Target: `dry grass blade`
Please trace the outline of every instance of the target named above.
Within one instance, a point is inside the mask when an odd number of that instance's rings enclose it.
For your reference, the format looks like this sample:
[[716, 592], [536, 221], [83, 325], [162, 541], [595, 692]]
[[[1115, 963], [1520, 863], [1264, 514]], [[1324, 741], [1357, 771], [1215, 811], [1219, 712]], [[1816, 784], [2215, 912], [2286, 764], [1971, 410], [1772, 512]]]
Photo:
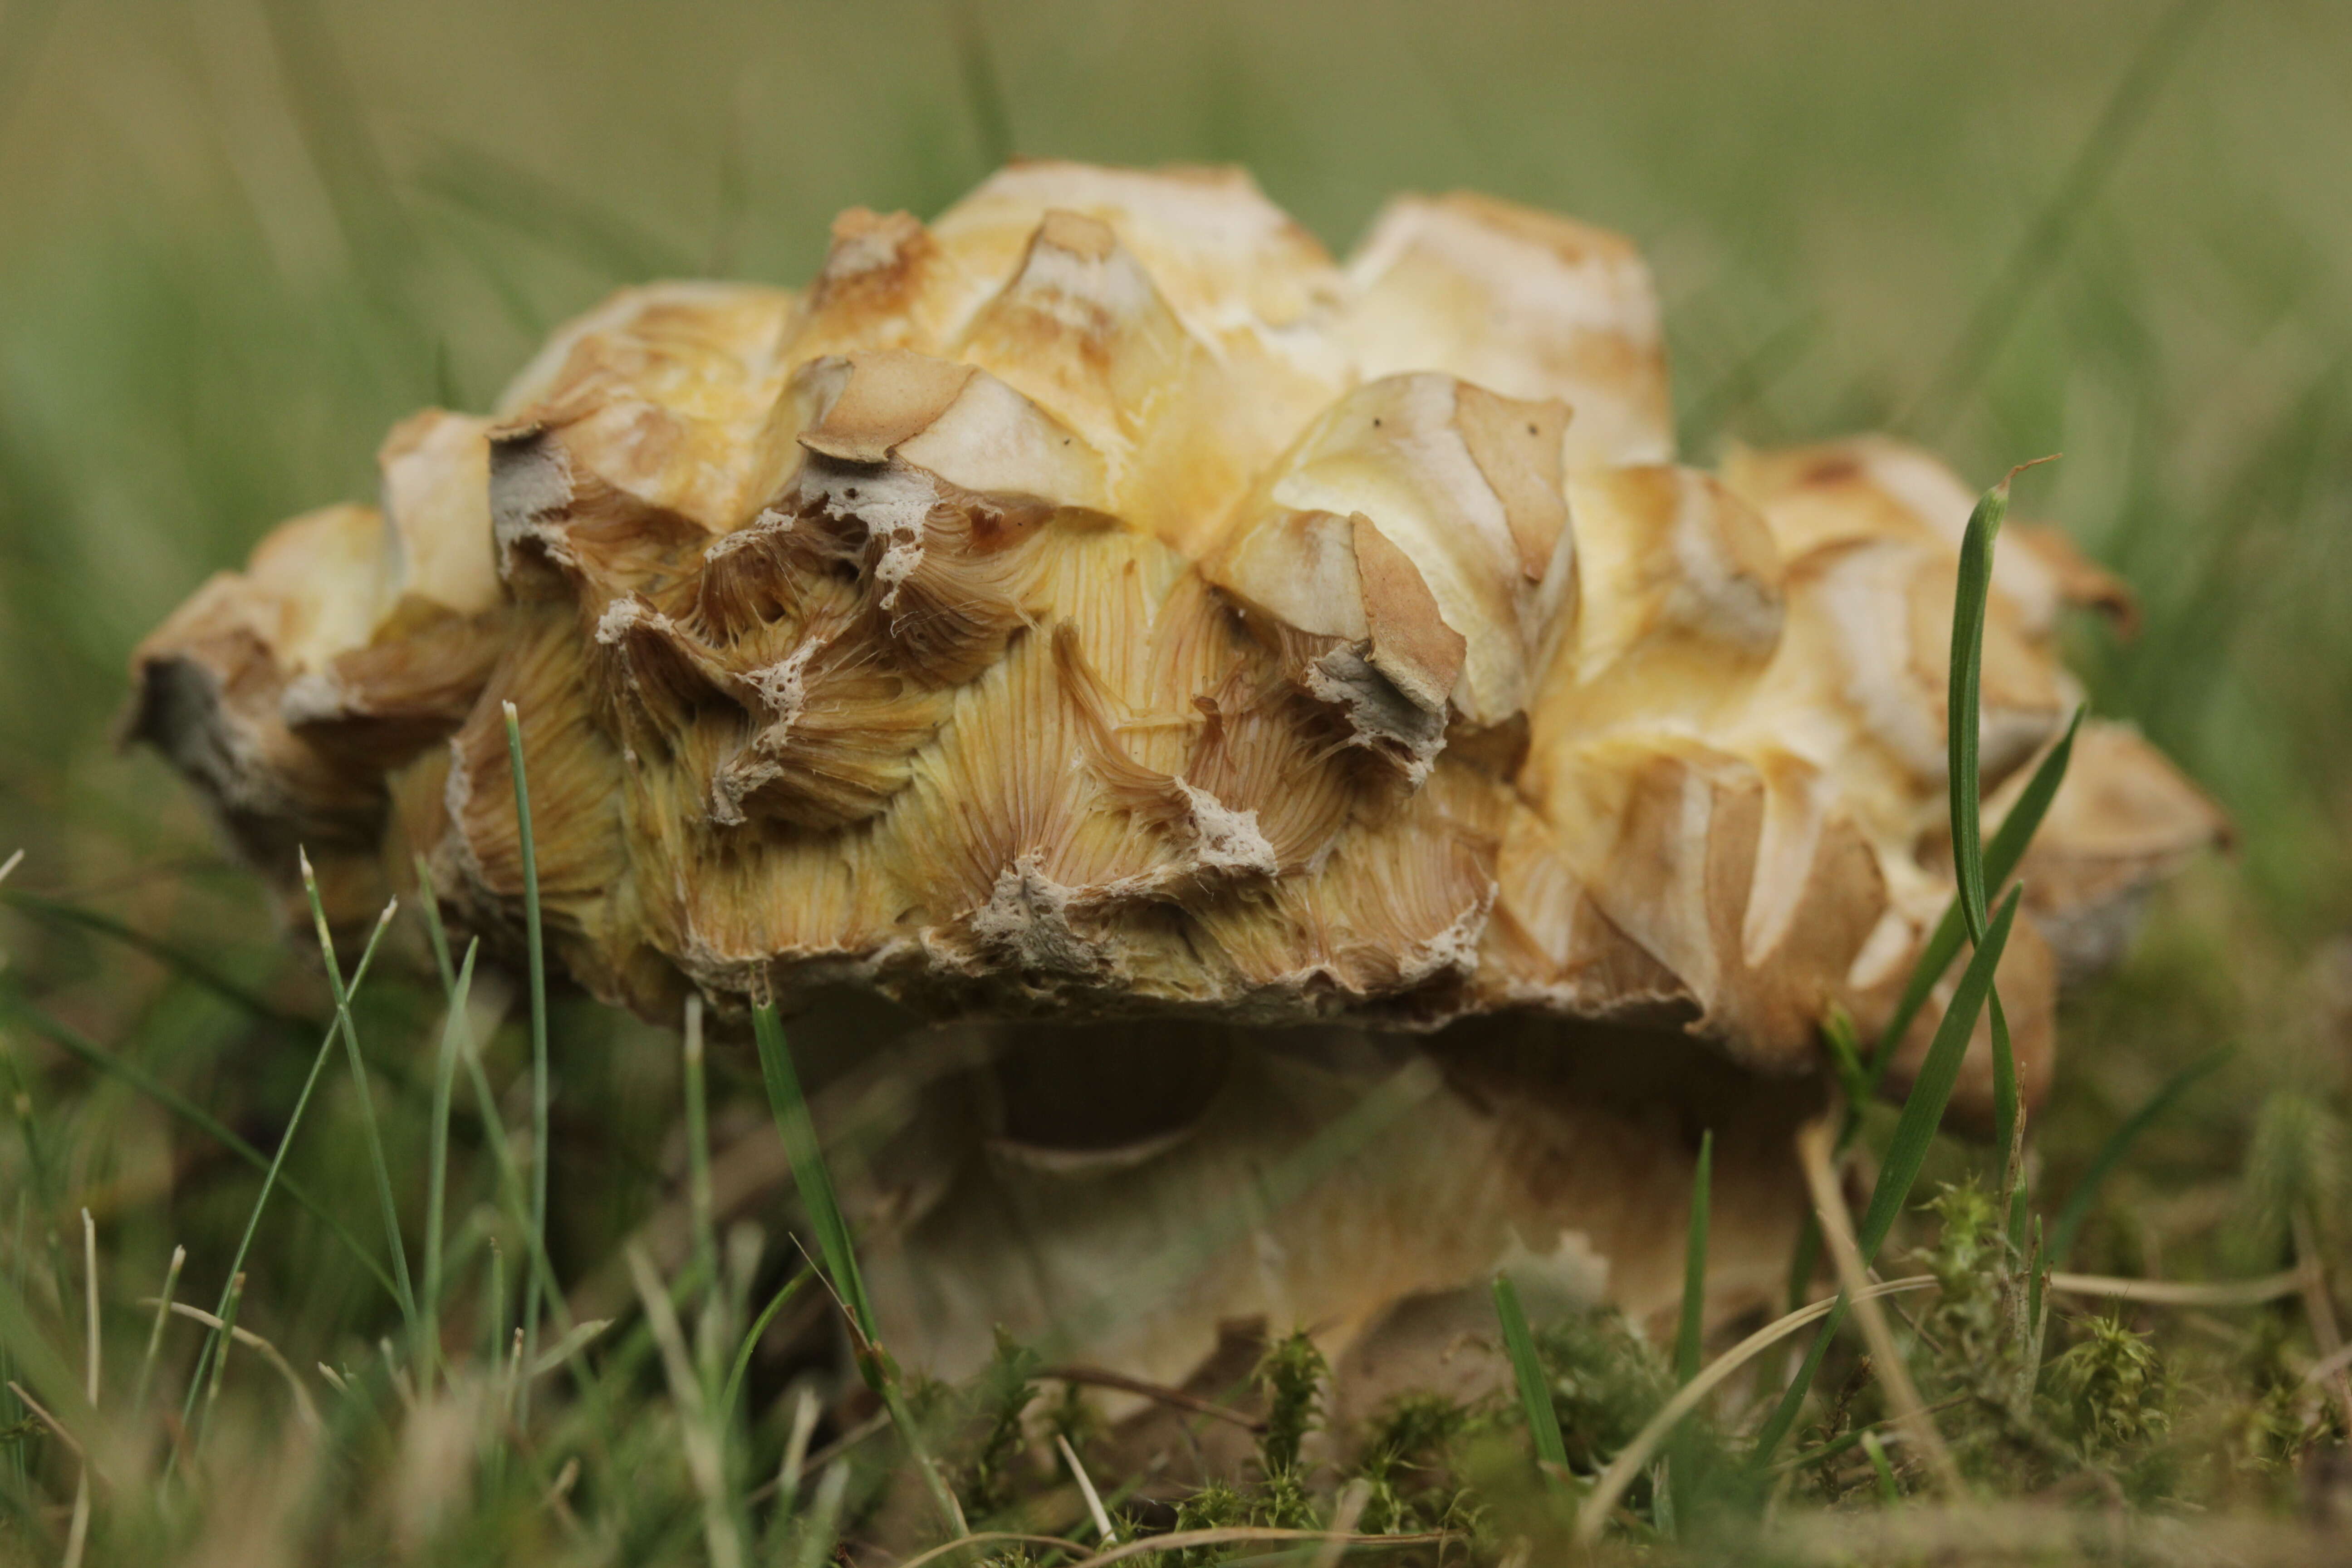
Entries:
[[1110, 1564], [1142, 1556], [1203, 1546], [1256, 1543], [1337, 1543], [1344, 1549], [1364, 1547], [1383, 1549], [1444, 1543], [1454, 1538], [1446, 1531], [1433, 1531], [1400, 1535], [1344, 1534], [1335, 1531], [1259, 1527], [1233, 1526], [1175, 1532], [1136, 1540], [1072, 1564], [1070, 1568], [1107, 1568]]
[[1830, 1152], [1833, 1134], [1828, 1120], [1819, 1117], [1801, 1127], [1795, 1142], [1828, 1247], [1873, 1353], [1873, 1369], [1885, 1390], [1895, 1418], [1923, 1456], [1940, 1488], [1954, 1497], [1966, 1495], [1965, 1482], [1947, 1444], [1927, 1411], [1878, 1301], [1864, 1294], [1870, 1281], [1853, 1236], [1851, 1215], [1841, 1192]]
[[1975, 1504], [1919, 1503], [1905, 1508], [1806, 1511], [1773, 1528], [1759, 1546], [1773, 1563], [1791, 1564], [2089, 1563], [2178, 1565], [2228, 1564], [2232, 1568], [2263, 1568], [2339, 1563], [2343, 1561], [2340, 1524], [2255, 1516], [2202, 1517], [2150, 1511], [2125, 1513], [2045, 1501]]
[[131, 1407], [135, 1415], [144, 1411], [153, 1370], [160, 1350], [162, 1338], [171, 1314], [169, 1309], [176, 1295], [176, 1289], [186, 1259], [186, 1248], [175, 1245], [151, 1330]]
[[1074, 1556], [1087, 1550], [1082, 1543], [1057, 1537], [1004, 1531], [980, 1531], [964, 1535], [925, 1551], [899, 1564], [899, 1568], [920, 1568], [971, 1547], [996, 1543], [1045, 1546], [1068, 1552]]
[[690, 1474], [703, 1502], [706, 1542], [714, 1568], [739, 1568], [744, 1562], [744, 1545], [735, 1517], [728, 1503], [723, 1451], [719, 1433], [710, 1418], [682, 1329], [667, 1293], [642, 1250], [632, 1247], [626, 1256], [629, 1268], [663, 1362], [673, 1399], [678, 1406], [681, 1438]]
[[20, 847], [10, 855], [5, 863], [0, 863], [0, 883], [4, 883], [7, 879], [26, 858], [26, 851]]
[[[2339, 1356], [2345, 1350], [2327, 1283], [2324, 1257], [2307, 1211], [2298, 1208], [2294, 1216], [2293, 1231], [2306, 1319], [2322, 1362]], [[2339, 1370], [2327, 1381], [2347, 1426], [2352, 1426], [2352, 1374]]]
[[[94, 1222], [89, 1208], [81, 1209], [85, 1269], [86, 1338], [85, 1350], [86, 1397], [94, 1410], [100, 1404], [102, 1343], [100, 1335], [98, 1272]], [[88, 1539], [91, 1508], [89, 1467], [86, 1461], [79, 1468], [67, 1545], [62, 1561], [64, 1568], [80, 1568]]]
[[[185, 1318], [219, 1333], [226, 1326], [233, 1342], [256, 1351], [280, 1373], [288, 1384], [303, 1424], [313, 1431], [323, 1430], [320, 1414], [309, 1391], [289, 1362], [271, 1342], [244, 1327], [229, 1325], [220, 1317], [190, 1304], [156, 1298], [141, 1299], [139, 1305], [157, 1307], [160, 1317], [165, 1314]], [[330, 1381], [339, 1381], [321, 1363], [320, 1371], [329, 1373]]]
[[2188, 1307], [2239, 1307], [2257, 1305], [2300, 1292], [2305, 1283], [2305, 1272], [2300, 1268], [2242, 1281], [2180, 1282], [2055, 1272], [2048, 1276], [2048, 1288], [2064, 1293], [2158, 1305]]
[[1318, 1551], [1308, 1568], [1337, 1568], [1347, 1548], [1347, 1538], [1353, 1536], [1370, 1499], [1370, 1482], [1359, 1476], [1346, 1484], [1336, 1501], [1332, 1520], [1332, 1535]]
[[79, 1463], [88, 1464], [87, 1452], [83, 1446], [63, 1424], [19, 1383], [12, 1380], [5, 1384], [7, 1389], [42, 1426], [64, 1446]]
[[1097, 1489], [1066, 1435], [1056, 1432], [1055, 1441], [1061, 1455], [1077, 1483], [1100, 1541], [1106, 1546], [1117, 1545], [1118, 1539]]
[[2352, 1368], [2352, 1345], [2347, 1345], [2316, 1362], [2304, 1373], [2304, 1380], [2308, 1383], [2315, 1383]]
[[[1708, 1365], [1667, 1401], [1598, 1478], [1580, 1511], [1574, 1538], [1586, 1547], [1595, 1542], [1628, 1487], [1645, 1467], [1675, 1426], [1713, 1390], [1758, 1354], [1798, 1331], [1826, 1317], [1845, 1297], [1823, 1299], [1787, 1314], [1754, 1332]], [[1860, 1294], [1871, 1299], [1937, 1287], [1934, 1276], [1920, 1274], [1869, 1286]]]
[[613, 1321], [599, 1319], [577, 1322], [566, 1331], [531, 1364], [530, 1373], [533, 1377], [544, 1376], [561, 1367], [610, 1328]]

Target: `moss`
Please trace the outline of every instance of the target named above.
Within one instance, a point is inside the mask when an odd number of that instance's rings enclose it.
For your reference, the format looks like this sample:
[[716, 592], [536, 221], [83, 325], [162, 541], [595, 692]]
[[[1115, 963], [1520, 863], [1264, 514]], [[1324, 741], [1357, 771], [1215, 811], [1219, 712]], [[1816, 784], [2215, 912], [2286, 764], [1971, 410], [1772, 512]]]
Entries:
[[1296, 1331], [1271, 1346], [1258, 1364], [1252, 1378], [1267, 1402], [1259, 1457], [1263, 1473], [1270, 1479], [1297, 1468], [1303, 1437], [1321, 1423], [1321, 1390], [1329, 1370], [1326, 1360], [1305, 1331]]

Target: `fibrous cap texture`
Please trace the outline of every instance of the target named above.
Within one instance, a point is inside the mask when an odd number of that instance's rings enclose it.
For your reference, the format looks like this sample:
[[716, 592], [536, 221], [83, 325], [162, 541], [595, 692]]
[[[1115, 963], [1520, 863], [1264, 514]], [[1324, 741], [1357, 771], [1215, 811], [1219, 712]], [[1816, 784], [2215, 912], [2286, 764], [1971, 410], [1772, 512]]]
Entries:
[[[138, 650], [134, 727], [203, 786], [247, 851], [282, 880], [306, 842], [340, 921], [361, 922], [421, 851], [442, 900], [494, 940], [520, 930], [523, 875], [500, 704], [520, 710], [548, 931], [577, 982], [650, 1016], [671, 1017], [688, 985], [725, 1001], [849, 981], [935, 1013], [1082, 1018], [1152, 1012], [1419, 1027], [1505, 1008], [1688, 1028], [1755, 1068], [1801, 1065], [1829, 1005], [1883, 1017], [1949, 893], [1944, 734], [1950, 608], [1969, 489], [1932, 456], [1881, 437], [1731, 457], [1718, 474], [1676, 465], [1657, 305], [1641, 258], [1618, 236], [1475, 195], [1396, 199], [1343, 266], [1237, 173], [1009, 167], [928, 226], [904, 214], [845, 213], [807, 289], [673, 282], [627, 290], [560, 331], [486, 417], [427, 410], [385, 441], [380, 501], [298, 517], [192, 598]], [[2093, 721], [2027, 874], [2030, 910], [2002, 970], [2031, 1088], [2044, 1077], [2057, 973], [2112, 953], [2116, 911], [2221, 828], [2214, 810], [2131, 730]], [[2081, 700], [2053, 644], [2069, 602], [2122, 609], [2121, 588], [2045, 530], [2003, 535], [1986, 637], [1981, 758], [1989, 790], [2021, 777]]]

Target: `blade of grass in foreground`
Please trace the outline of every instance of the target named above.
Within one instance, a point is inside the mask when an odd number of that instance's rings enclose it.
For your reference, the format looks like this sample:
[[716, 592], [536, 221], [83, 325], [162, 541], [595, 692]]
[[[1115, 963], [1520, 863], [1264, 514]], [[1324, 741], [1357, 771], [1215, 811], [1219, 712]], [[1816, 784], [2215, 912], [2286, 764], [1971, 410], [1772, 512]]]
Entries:
[[1951, 826], [1958, 898], [1969, 939], [1981, 942], [1989, 921], [1989, 865], [1982, 840], [1979, 753], [1983, 636], [1991, 590], [1993, 551], [2009, 507], [2011, 484], [2018, 473], [2054, 458], [2043, 458], [2016, 467], [1979, 498], [1966, 526], [1960, 547], [1950, 647], [1948, 700], [1948, 763]]
[[2177, 1072], [2114, 1131], [2099, 1148], [2061, 1210], [2051, 1237], [2048, 1255], [2056, 1264], [2063, 1262], [2079, 1230], [2087, 1219], [2101, 1185], [2147, 1127], [2171, 1110], [2197, 1082], [2226, 1063], [2233, 1053], [2225, 1048], [2206, 1055]]
[[449, 1123], [456, 1068], [466, 1025], [466, 1014], [479, 943], [469, 942], [461, 970], [449, 989], [443, 1034], [436, 1062], [429, 1135], [426, 1232], [423, 1259], [424, 1279], [421, 1309], [426, 1360], [419, 1368], [419, 1386], [428, 1392], [434, 1385], [441, 1358], [440, 1331], [440, 1303], [444, 1268], [444, 1239]]
[[[110, 1054], [28, 1001], [0, 985], [0, 1011], [14, 1016], [33, 1031], [94, 1068], [118, 1078], [210, 1137], [255, 1169], [268, 1174], [274, 1162], [205, 1110], [138, 1065]], [[396, 1301], [397, 1294], [393, 1277], [322, 1202], [289, 1177], [278, 1177], [276, 1184], [330, 1231]]]
[[107, 914], [23, 889], [0, 890], [0, 901], [53, 923], [83, 929], [144, 954], [251, 1016], [284, 1029], [306, 1034], [319, 1026], [317, 1021], [286, 1012], [212, 965], [166, 940], [149, 935]]
[[763, 1001], [753, 1007], [754, 1031], [765, 1087], [796, 1185], [818, 1240], [827, 1276], [860, 1339], [860, 1372], [879, 1393], [876, 1371], [866, 1364], [877, 1330], [849, 1235], [774, 1006]]
[[1675, 1355], [1676, 1384], [1686, 1384], [1698, 1373], [1702, 1354], [1711, 1197], [1712, 1131], [1704, 1131], [1696, 1167], [1687, 1233], [1683, 1289]]
[[1550, 1396], [1549, 1384], [1514, 1284], [1506, 1274], [1496, 1273], [1492, 1281], [1493, 1300], [1514, 1371], [1518, 1396], [1547, 1483], [1556, 1486], [1568, 1463], [1563, 1436]]
[[721, 1420], [730, 1418], [747, 1375], [751, 1359], [761, 1339], [778, 1312], [793, 1299], [812, 1276], [803, 1269], [786, 1281], [750, 1326], [740, 1342], [720, 1395], [718, 1410]]
[[[378, 1194], [399, 1303], [413, 1351], [420, 1339], [419, 1321], [388, 1167], [363, 1058], [350, 1007], [350, 995], [334, 952], [332, 940], [313, 870], [305, 852], [298, 851], [300, 870], [336, 1006], [336, 1023], [343, 1039], [360, 1112], [362, 1134]], [[379, 933], [397, 905], [390, 905], [378, 926]]]
[[[522, 738], [516, 705], [508, 700], [503, 710], [518, 817], [518, 833], [523, 871], [532, 1057], [532, 1165], [529, 1224], [533, 1254], [544, 1257], [549, 1167], [551, 1163], [548, 1025], [543, 935], [539, 879]], [[541, 1281], [539, 1268], [526, 1268], [523, 1299], [524, 1365], [536, 1366]], [[527, 1380], [520, 1394], [519, 1418], [528, 1420], [530, 1387]]]
[[[1983, 851], [1985, 880], [1989, 887], [2000, 887], [2013, 875], [2065, 776], [2084, 710], [2078, 708], [2063, 737], [2043, 759]], [[1926, 1004], [1936, 984], [1961, 949], [1967, 930], [1957, 893], [1927, 942], [1884, 1033], [1870, 1067], [1874, 1090], [1893, 1059], [1895, 1049]]]
[[[231, 1284], [243, 1276], [249, 1249], [258, 1231], [271, 1194], [281, 1183], [280, 1173], [313, 1092], [331, 1054], [341, 1028], [341, 1019], [329, 1025], [267, 1170], [227, 1270]], [[197, 1391], [205, 1383], [205, 1367], [226, 1354], [226, 1326], [208, 1336], [189, 1384], [181, 1417], [184, 1429], [193, 1416]], [[366, 976], [380, 941], [396, 910], [396, 903], [386, 905], [353, 971], [349, 994], [355, 994]], [[232, 1314], [229, 1289], [226, 1288], [214, 1315], [226, 1324]]]
[[850, 1321], [860, 1376], [882, 1399], [938, 1510], [957, 1536], [969, 1531], [959, 1504], [930, 1460], [900, 1388], [897, 1368], [878, 1341], [877, 1324], [858, 1267], [848, 1227], [818, 1142], [810, 1112], [772, 1002], [760, 1001], [752, 1008], [755, 1037], [766, 1090], [801, 1199], [818, 1240], [834, 1292]]
[[[2001, 903], [1961, 979], [1902, 1110], [1868, 1207], [1857, 1231], [1858, 1249], [1865, 1267], [1873, 1262], [1910, 1194], [1957, 1079], [1978, 1015], [1981, 1012], [2016, 912], [2020, 893], [2013, 888]], [[1842, 1295], [1799, 1370], [1756, 1438], [1750, 1464], [1765, 1464], [1793, 1425], [1828, 1347], [1848, 1310]]]

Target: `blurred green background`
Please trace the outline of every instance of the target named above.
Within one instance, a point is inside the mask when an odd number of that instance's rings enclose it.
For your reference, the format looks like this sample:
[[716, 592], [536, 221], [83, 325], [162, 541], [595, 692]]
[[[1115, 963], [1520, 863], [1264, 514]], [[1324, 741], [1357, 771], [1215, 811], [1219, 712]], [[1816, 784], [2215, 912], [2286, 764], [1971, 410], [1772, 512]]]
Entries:
[[[667, 273], [803, 280], [843, 205], [937, 211], [1011, 152], [1128, 162], [1233, 160], [1340, 250], [1392, 189], [1472, 186], [1622, 228], [1651, 256], [1664, 300], [1686, 455], [1885, 426], [1939, 447], [1972, 484], [2053, 450], [2020, 498], [2131, 581], [2147, 612], [2135, 639], [2081, 625], [2073, 652], [2101, 712], [2137, 719], [2234, 813], [2242, 848], [2174, 890], [2125, 979], [2078, 1008], [2062, 1116], [2111, 1117], [2179, 1060], [2219, 1043], [2250, 1047], [2240, 1087], [2337, 1070], [2351, 1036], [2352, 795], [2352, 8], [2321, 0], [2200, 4], [1300, 4], [913, 5], [7, 0], [0, 14], [0, 851], [28, 849], [16, 885], [69, 896], [149, 931], [178, 931], [231, 973], [316, 995], [159, 759], [116, 752], [110, 736], [133, 640], [286, 513], [372, 491], [373, 447], [391, 421], [428, 401], [479, 408], [552, 325], [620, 283]], [[55, 1011], [184, 1079], [232, 1051], [233, 1026], [175, 1007], [166, 970], [123, 967], [89, 942], [20, 921], [9, 947]]]
[[[427, 402], [478, 410], [554, 325], [624, 282], [684, 273], [801, 282], [844, 205], [936, 212], [1013, 152], [1118, 162], [1234, 161], [1341, 252], [1390, 191], [1470, 186], [1621, 228], [1647, 251], [1664, 298], [1685, 456], [1885, 427], [1940, 448], [1972, 486], [2048, 451], [2066, 459], [2021, 481], [2020, 511], [2058, 522], [2137, 591], [2145, 616], [2129, 640], [2084, 619], [2068, 636], [2098, 712], [2136, 720], [2229, 807], [2240, 842], [2160, 892], [2135, 956], [2064, 1015], [2060, 1085], [2036, 1126], [2045, 1193], [2065, 1192], [2116, 1124], [2182, 1065], [2230, 1047], [2233, 1061], [2150, 1131], [2105, 1187], [2076, 1266], [2187, 1277], [2276, 1267], [2275, 1194], [2312, 1184], [2335, 1258], [2352, 1234], [2343, 1096], [2352, 1042], [2352, 7], [2337, 0], [1591, 5], [1348, 0], [1084, 4], [632, 4], [620, 0], [0, 0], [0, 858], [26, 850], [0, 905], [0, 1002], [19, 995], [269, 1148], [284, 1130], [328, 1004], [314, 954], [288, 941], [161, 759], [112, 744], [132, 643], [286, 514], [373, 491], [374, 447], [390, 423]], [[193, 1294], [214, 1292], [255, 1198], [254, 1176], [133, 1090], [0, 1010], [0, 1108], [15, 1124], [0, 1183], [12, 1279], [50, 1281], [45, 1311], [68, 1303], [74, 1206], [93, 1208], [122, 1302], [186, 1243]], [[554, 1253], [567, 1280], [611, 1270], [616, 1241], [685, 1183], [675, 1046], [574, 997], [557, 1011]], [[384, 1331], [386, 1305], [321, 1227], [281, 1201], [258, 1240], [247, 1317], [306, 1365]], [[362, 1000], [394, 1169], [416, 1205], [437, 986], [387, 962]], [[331, 1079], [288, 1169], [354, 1226], [371, 1213], [355, 1096]], [[693, 1529], [665, 1416], [614, 1425], [640, 1524]], [[513, 1010], [488, 1047], [505, 1105], [458, 1116], [457, 1194], [489, 1190], [478, 1128], [520, 1121], [526, 1044]], [[749, 1061], [713, 1055], [721, 1143], [763, 1121]], [[875, 1052], [875, 1036], [815, 1020], [794, 1047]], [[761, 1384], [763, 1450], [782, 1447], [775, 1388]], [[92, 919], [181, 950], [159, 963]], [[117, 1302], [116, 1336], [147, 1331]]]

